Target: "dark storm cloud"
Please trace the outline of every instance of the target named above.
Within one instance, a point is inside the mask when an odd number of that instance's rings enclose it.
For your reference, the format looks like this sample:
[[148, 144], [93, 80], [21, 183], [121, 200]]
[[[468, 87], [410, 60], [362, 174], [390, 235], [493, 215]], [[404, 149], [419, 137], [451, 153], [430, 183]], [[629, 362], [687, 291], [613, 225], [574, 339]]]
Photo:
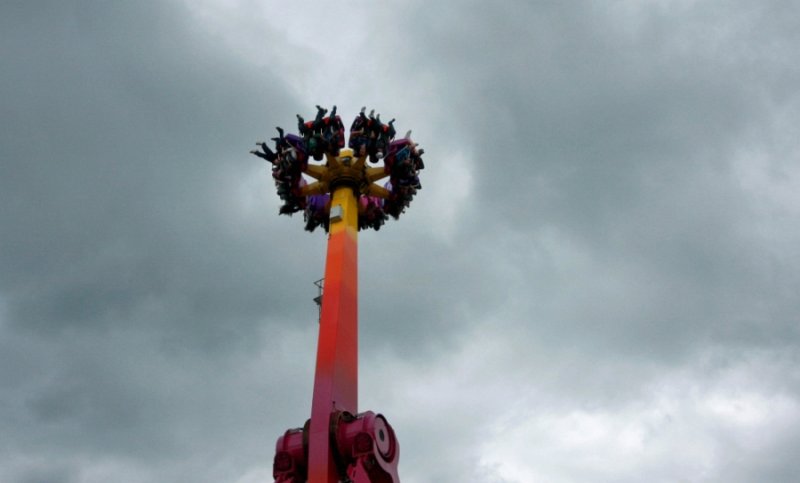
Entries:
[[[449, 119], [471, 135], [463, 141], [474, 150], [472, 169], [485, 220], [500, 231], [482, 231], [480, 243], [495, 244], [498, 233], [525, 233], [528, 241], [515, 247], [521, 269], [537, 270], [525, 253], [538, 249], [536, 241], [554, 233], [585, 257], [595, 279], [567, 282], [575, 287], [575, 315], [560, 311], [569, 298], [556, 298], [552, 324], [572, 328], [553, 336], [574, 338], [594, 329], [585, 325], [591, 319], [615, 347], [632, 348], [631, 341], [655, 337], [648, 350], [676, 352], [690, 340], [724, 339], [774, 342], [795, 334], [792, 309], [799, 306], [795, 296], [769, 314], [756, 308], [764, 296], [796, 281], [791, 268], [781, 269], [762, 257], [763, 240], [748, 229], [758, 217], [740, 184], [734, 167], [744, 142], [763, 150], [760, 127], [774, 122], [773, 98], [787, 99], [786, 80], [797, 77], [796, 54], [789, 48], [796, 36], [776, 3], [753, 7], [731, 4], [697, 5], [668, 4], [660, 8], [586, 5], [470, 5], [439, 5], [410, 29], [428, 34], [407, 37], [426, 39], [419, 49], [408, 49], [427, 71], [433, 70]], [[621, 291], [600, 296], [594, 305], [586, 295], [603, 292], [604, 279], [620, 279]], [[507, 288], [490, 262], [485, 264], [488, 289]], [[464, 224], [463, 239], [473, 235], [480, 224]], [[643, 299], [637, 300], [629, 291], [639, 285]], [[424, 23], [446, 17], [448, 22]]]
[[[17, 36], [8, 35], [13, 49], [9, 69], [16, 85], [4, 95], [4, 112], [13, 112], [4, 131], [4, 197], [7, 201], [3, 223], [16, 229], [3, 232], [3, 262], [8, 309], [13, 323], [30, 328], [121, 321], [143, 303], [158, 304], [164, 294], [184, 306], [186, 319], [218, 316], [234, 305], [245, 314], [267, 310], [280, 294], [281, 286], [267, 290], [259, 273], [273, 271], [268, 261], [245, 260], [238, 254], [259, 252], [261, 240], [237, 236], [258, 220], [232, 219], [238, 206], [224, 195], [242, 178], [256, 175], [255, 166], [263, 167], [245, 156], [253, 137], [265, 135], [252, 128], [263, 124], [263, 113], [278, 109], [286, 95], [279, 90], [279, 82], [231, 62], [211, 41], [191, 31], [184, 18], [189, 14], [169, 5], [142, 5], [121, 11], [102, 3], [88, 15], [80, 5], [60, 4], [33, 14], [4, 18]], [[273, 91], [264, 95], [259, 83], [273, 84]], [[28, 41], [43, 46], [39, 49], [22, 49]]]
[[[263, 407], [244, 408], [222, 395], [247, 392], [237, 384], [258, 388], [260, 405], [279, 394], [255, 381], [240, 381], [236, 376], [246, 369], [234, 355], [246, 353], [256, 359], [263, 342], [265, 323], [283, 327], [291, 319], [314, 319], [312, 280], [318, 276], [322, 240], [307, 238], [289, 243], [279, 220], [263, 213], [277, 211], [276, 201], [254, 200], [243, 181], [259, 177], [259, 189], [270, 189], [269, 171], [247, 152], [254, 140], [268, 136], [265, 112], [292, 113], [291, 96], [273, 74], [242, 63], [219, 42], [192, 25], [192, 13], [177, 5], [158, 1], [116, 6], [105, 2], [55, 2], [33, 5], [19, 2], [2, 7], [2, 45], [5, 74], [0, 82], [1, 140], [0, 209], [0, 289], [2, 293], [2, 417], [5, 481], [85, 481], [102, 461], [145, 462], [164, 471], [147, 479], [178, 478], [187, 470], [174, 462], [207, 454], [214, 445], [235, 443], [229, 410], [250, 414], [241, 424], [271, 424]], [[314, 264], [299, 257], [276, 263], [306, 249]], [[248, 446], [259, 453], [268, 444], [265, 440]], [[295, 276], [308, 281], [297, 287], [286, 281]], [[246, 208], [252, 202], [265, 203], [257, 211]], [[275, 398], [273, 409], [286, 404]], [[236, 475], [243, 465], [232, 465]]]
[[[438, 142], [426, 148], [428, 164], [452, 162], [455, 139], [470, 156], [461, 167], [471, 172], [474, 185], [458, 214], [453, 244], [429, 243], [392, 254], [405, 261], [392, 264], [383, 276], [414, 282], [393, 287], [401, 300], [416, 300], [416, 305], [394, 302], [379, 331], [413, 342], [402, 355], [439, 354], [435, 367], [452, 356], [453, 345], [463, 349], [465, 332], [508, 338], [508, 351], [518, 350], [512, 364], [486, 358], [498, 377], [510, 378], [502, 401], [542, 402], [516, 391], [514, 383], [538, 385], [545, 394], [565, 393], [567, 400], [543, 403], [542, 412], [552, 411], [578, 400], [601, 407], [648, 399], [643, 391], [668, 368], [691, 363], [719, 345], [734, 351], [797, 351], [799, 251], [786, 240], [798, 241], [796, 196], [774, 202], [772, 190], [793, 179], [785, 163], [797, 156], [792, 132], [799, 118], [797, 90], [790, 86], [798, 77], [797, 31], [789, 20], [797, 8], [780, 2], [758, 4], [666, 2], [656, 6], [544, 3], [468, 4], [416, 4], [410, 21], [384, 34], [385, 50], [400, 53], [387, 68], [400, 77], [403, 59], [420, 67], [404, 88], [434, 105], [426, 130]], [[755, 192], [744, 165], [774, 173]], [[794, 476], [797, 467], [785, 458], [764, 471]], [[739, 463], [743, 471], [760, 466], [756, 457]], [[456, 407], [469, 401], [458, 391], [450, 401]], [[425, 290], [434, 264], [435, 294]], [[559, 477], [567, 482], [584, 479], [566, 471]], [[795, 402], [798, 396], [794, 386], [781, 389]], [[793, 438], [796, 424], [775, 439]], [[435, 211], [439, 206], [426, 203], [424, 189], [418, 202]], [[725, 365], [748, 364], [732, 356]], [[726, 437], [710, 430], [709, 441]], [[402, 322], [389, 314], [411, 314]], [[693, 377], [714, 379], [700, 370]], [[463, 439], [477, 436], [464, 429]], [[487, 382], [476, 375], [474, 385]], [[458, 466], [457, 455], [448, 464]]]

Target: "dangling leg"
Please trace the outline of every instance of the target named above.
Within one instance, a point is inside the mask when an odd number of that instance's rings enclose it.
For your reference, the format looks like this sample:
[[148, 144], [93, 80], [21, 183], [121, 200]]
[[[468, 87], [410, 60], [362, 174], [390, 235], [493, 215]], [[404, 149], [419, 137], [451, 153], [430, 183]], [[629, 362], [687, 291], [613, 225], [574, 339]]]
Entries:
[[316, 107], [318, 111], [314, 122], [314, 127], [316, 128], [322, 121], [324, 117], [327, 112], [327, 109], [321, 107], [321, 106], [317, 105]]
[[250, 151], [250, 153], [258, 156], [270, 162], [270, 163], [274, 163], [274, 162], [277, 157], [277, 155], [272, 151], [269, 148], [264, 142], [255, 143], [263, 148], [263, 152], [255, 150]]
[[264, 159], [267, 161], [271, 162], [271, 161], [267, 156], [267, 155], [259, 151], [255, 150], [251, 150], [250, 153], [251, 154], [255, 155]]

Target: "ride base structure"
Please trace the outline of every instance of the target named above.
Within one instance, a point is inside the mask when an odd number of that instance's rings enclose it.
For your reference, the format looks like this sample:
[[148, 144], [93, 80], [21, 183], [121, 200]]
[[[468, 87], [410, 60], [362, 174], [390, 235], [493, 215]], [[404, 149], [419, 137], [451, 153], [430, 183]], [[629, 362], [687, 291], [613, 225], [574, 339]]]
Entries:
[[[421, 152], [408, 136], [394, 141], [393, 121], [386, 125], [371, 114], [366, 116], [363, 109], [351, 128], [349, 147], [343, 147], [344, 131], [338, 116], [324, 117], [325, 111], [318, 107], [317, 119], [306, 124], [298, 115], [301, 136], [285, 135], [279, 127], [275, 154], [260, 142], [263, 152], [252, 152], [271, 162], [278, 192], [286, 203], [280, 212], [287, 214], [303, 209], [307, 228], [321, 225], [329, 232], [327, 250], [311, 411], [311, 416], [302, 428], [289, 429], [277, 440], [273, 468], [275, 483], [398, 483], [399, 444], [393, 429], [384, 416], [371, 411], [358, 412], [358, 229], [379, 229], [388, 214], [396, 218], [407, 207], [420, 185], [416, 174], [422, 167]], [[383, 166], [369, 167], [367, 159], [374, 163], [383, 159]], [[389, 176], [389, 182], [382, 186], [374, 182]], [[311, 164], [309, 158], [320, 160], [324, 155], [325, 163]], [[299, 173], [303, 173], [314, 180], [309, 185]]]

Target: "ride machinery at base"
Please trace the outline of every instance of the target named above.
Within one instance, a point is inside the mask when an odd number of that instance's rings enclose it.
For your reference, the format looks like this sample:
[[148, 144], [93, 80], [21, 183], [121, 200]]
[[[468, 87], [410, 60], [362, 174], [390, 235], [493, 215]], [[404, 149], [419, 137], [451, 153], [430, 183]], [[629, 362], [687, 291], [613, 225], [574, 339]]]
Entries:
[[[392, 427], [383, 415], [358, 409], [358, 320], [357, 241], [359, 229], [380, 229], [389, 216], [397, 219], [410, 204], [420, 186], [418, 172], [424, 167], [421, 156], [423, 152], [410, 138], [410, 132], [400, 139], [395, 139], [394, 120], [385, 124], [373, 113], [366, 115], [363, 108], [352, 123], [347, 148], [344, 142], [344, 128], [334, 106], [329, 117], [326, 110], [318, 106], [316, 119], [308, 122], [298, 115], [299, 135], [287, 134], [279, 127], [274, 151], [262, 142], [257, 143], [262, 150], [250, 152], [271, 162], [277, 192], [284, 202], [279, 213], [289, 215], [303, 211], [306, 230], [312, 231], [320, 226], [329, 233], [328, 239], [311, 415], [302, 428], [288, 429], [277, 441], [273, 467], [275, 483], [398, 483], [399, 446]], [[381, 185], [376, 182], [385, 178], [389, 181]]]

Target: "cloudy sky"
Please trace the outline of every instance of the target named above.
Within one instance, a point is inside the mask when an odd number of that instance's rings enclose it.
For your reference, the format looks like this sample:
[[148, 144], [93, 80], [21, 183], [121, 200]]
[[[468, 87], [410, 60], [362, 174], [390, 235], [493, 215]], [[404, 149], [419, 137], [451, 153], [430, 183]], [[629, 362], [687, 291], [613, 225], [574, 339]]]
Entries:
[[510, 1], [506, 2], [173, 0], [126, 2], [9, 0], [0, 7], [0, 479], [10, 483], [270, 482], [275, 439], [286, 429], [302, 425], [309, 413], [317, 328], [314, 283], [323, 274], [325, 235], [304, 232], [302, 217], [282, 217], [266, 163], [248, 153], [255, 141], [273, 136], [276, 125], [294, 128], [295, 113], [313, 117], [315, 104], [337, 105], [347, 125], [362, 106], [375, 109], [426, 148], [423, 188], [406, 216], [360, 238], [360, 407], [385, 414], [401, 443], [400, 472], [403, 483], [656, 482], [794, 482], [800, 480], [800, 145], [800, 5], [790, 1]]

